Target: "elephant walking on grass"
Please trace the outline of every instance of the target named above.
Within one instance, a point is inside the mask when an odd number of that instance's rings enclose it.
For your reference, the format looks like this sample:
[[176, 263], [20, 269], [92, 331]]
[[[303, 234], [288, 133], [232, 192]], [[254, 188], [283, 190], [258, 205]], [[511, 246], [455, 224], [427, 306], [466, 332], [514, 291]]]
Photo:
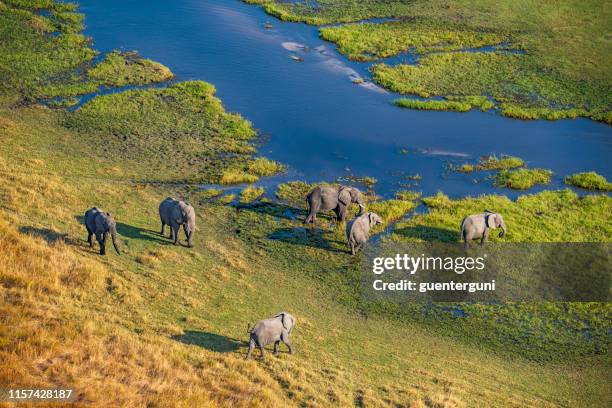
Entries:
[[120, 254], [117, 243], [117, 236], [116, 223], [111, 213], [106, 212], [96, 207], [94, 207], [85, 212], [84, 221], [88, 234], [87, 240], [91, 249], [93, 246], [93, 235], [95, 235], [100, 247], [100, 255], [105, 255], [106, 241], [109, 234], [110, 233], [113, 245], [117, 253]]
[[348, 207], [352, 203], [357, 203], [360, 208], [358, 215], [362, 214], [365, 207], [364, 200], [362, 194], [358, 189], [353, 187], [324, 185], [316, 187], [308, 194], [307, 199], [309, 214], [303, 223], [314, 223], [316, 220], [316, 214], [320, 211], [334, 210], [338, 221], [345, 222]]
[[485, 212], [481, 214], [477, 214], [468, 216], [463, 219], [461, 225], [461, 236], [464, 242], [465, 249], [469, 248], [469, 243], [474, 239], [480, 239], [483, 246], [486, 241], [489, 233], [491, 229], [501, 228], [499, 235], [499, 237], [503, 237], [508, 231], [502, 216], [500, 214], [485, 210]]
[[369, 232], [371, 228], [383, 222], [380, 216], [372, 212], [369, 212], [354, 219], [347, 224], [346, 231], [348, 244], [352, 255], [355, 255], [365, 244], [369, 238]]
[[175, 245], [178, 245], [179, 241], [179, 229], [182, 224], [186, 236], [189, 248], [193, 246], [193, 234], [196, 228], [195, 221], [196, 218], [194, 208], [187, 202], [177, 200], [171, 197], [167, 197], [159, 206], [159, 214], [161, 222], [161, 231], [160, 233], [163, 237], [165, 233], [165, 225], [170, 225], [170, 239], [173, 240]]
[[272, 318], [259, 321], [255, 325], [250, 331], [249, 349], [245, 359], [250, 359], [255, 346], [259, 348], [261, 353], [261, 358], [264, 359], [264, 347], [270, 343], [274, 343], [274, 355], [278, 355], [279, 347], [281, 340], [288, 348], [290, 354], [294, 353], [290, 341], [290, 337], [292, 330], [295, 325], [295, 318], [287, 312], [280, 312]]

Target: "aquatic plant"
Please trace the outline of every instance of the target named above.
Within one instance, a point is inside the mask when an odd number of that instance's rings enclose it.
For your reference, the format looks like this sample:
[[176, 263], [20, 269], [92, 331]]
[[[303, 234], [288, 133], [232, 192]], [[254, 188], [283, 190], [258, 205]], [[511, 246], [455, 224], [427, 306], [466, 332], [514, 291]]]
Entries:
[[275, 174], [279, 173], [284, 170], [282, 164], [264, 157], [258, 157], [253, 161], [248, 164], [248, 171], [253, 174], [263, 177], [271, 176]]
[[589, 172], [578, 173], [571, 175], [565, 178], [565, 183], [573, 186], [589, 190], [612, 191], [612, 183], [608, 182], [605, 177], [593, 171]]
[[135, 52], [123, 52], [115, 51], [106, 55], [105, 59], [94, 67], [88, 70], [87, 74], [89, 78], [100, 81], [106, 85], [111, 86], [140, 85], [151, 83], [167, 81], [174, 76], [170, 69], [159, 63], [141, 57]]
[[265, 190], [263, 187], [248, 186], [241, 191], [240, 196], [240, 204], [249, 204], [261, 197], [264, 194]]
[[497, 186], [520, 190], [526, 190], [538, 184], [549, 184], [553, 173], [549, 170], [543, 169], [532, 169], [522, 168], [517, 170], [502, 170], [494, 177], [494, 184]]
[[466, 173], [470, 172], [489, 170], [499, 170], [516, 168], [525, 166], [524, 161], [518, 157], [503, 155], [499, 157], [494, 155], [490, 156], [481, 157], [478, 163], [476, 164], [465, 163], [455, 168], [453, 168], [457, 171]]

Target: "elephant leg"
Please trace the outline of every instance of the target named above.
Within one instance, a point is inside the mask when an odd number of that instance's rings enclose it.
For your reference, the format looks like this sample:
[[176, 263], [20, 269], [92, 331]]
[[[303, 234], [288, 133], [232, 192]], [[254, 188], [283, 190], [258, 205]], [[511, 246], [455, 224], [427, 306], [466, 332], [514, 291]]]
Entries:
[[251, 358], [253, 350], [254, 350], [255, 346], [255, 342], [252, 338], [249, 343], [249, 348], [246, 357], [247, 360]]
[[290, 340], [288, 336], [285, 336], [282, 340], [287, 347], [290, 354], [293, 354], [293, 351]]
[[166, 225], [162, 219], [161, 221], [161, 230], [160, 235], [163, 237], [165, 233], [165, 225]]
[[355, 248], [355, 244], [352, 242], [349, 243], [351, 254], [352, 255], [354, 256], [356, 252]]
[[265, 358], [264, 346], [261, 344], [260, 343], [259, 347], [261, 354], [261, 359], [264, 360]]
[[179, 244], [179, 237], [180, 225], [174, 223], [171, 225], [172, 235], [171, 239], [173, 240], [175, 246]]
[[320, 209], [320, 202], [312, 202], [308, 201], [309, 207], [309, 213], [307, 217], [304, 222], [305, 224], [310, 223], [315, 223], [316, 221], [316, 216]]
[[274, 344], [274, 350], [273, 354], [276, 355], [278, 355], [279, 351], [280, 340], [277, 340]]
[[106, 238], [108, 234], [107, 233], [99, 234], [101, 233], [96, 233], [96, 238], [99, 244], [100, 248], [100, 255], [105, 255], [105, 244]]
[[483, 233], [480, 245], [484, 245], [487, 240], [490, 229], [488, 228], [486, 228]]
[[92, 231], [88, 228], [87, 229], [88, 234], [87, 241], [88, 243], [90, 248], [94, 247], [93, 246], [93, 235], [94, 235]]

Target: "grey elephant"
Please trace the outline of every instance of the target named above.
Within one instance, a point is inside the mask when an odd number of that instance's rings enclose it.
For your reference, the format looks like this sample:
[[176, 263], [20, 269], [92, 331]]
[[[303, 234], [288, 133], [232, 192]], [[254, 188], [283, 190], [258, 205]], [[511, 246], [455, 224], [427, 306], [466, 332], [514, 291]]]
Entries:
[[159, 210], [159, 214], [161, 222], [161, 231], [160, 233], [163, 237], [165, 233], [165, 225], [170, 225], [170, 239], [173, 240], [175, 245], [178, 245], [179, 241], [179, 229], [182, 224], [186, 236], [189, 248], [193, 246], [193, 235], [196, 227], [195, 223], [196, 219], [194, 208], [189, 203], [175, 199], [171, 197], [168, 197], [160, 203]]
[[290, 354], [294, 353], [290, 341], [290, 336], [296, 322], [295, 318], [290, 314], [286, 312], [280, 312], [272, 318], [259, 321], [255, 325], [250, 331], [249, 349], [245, 359], [250, 359], [255, 346], [259, 348], [261, 353], [261, 358], [264, 359], [264, 347], [270, 343], [274, 343], [274, 355], [278, 354], [279, 348], [281, 340], [287, 347]]
[[485, 212], [480, 214], [471, 215], [464, 218], [461, 223], [461, 238], [463, 239], [465, 248], [469, 248], [469, 243], [474, 239], [480, 239], [483, 246], [486, 241], [489, 233], [491, 229], [501, 228], [499, 235], [499, 237], [503, 237], [508, 231], [502, 216], [500, 214], [485, 210]]
[[357, 188], [344, 186], [337, 186], [325, 185], [314, 188], [307, 196], [307, 200], [309, 213], [303, 223], [314, 223], [316, 220], [316, 214], [320, 211], [334, 210], [337, 218], [341, 222], [345, 221], [348, 207], [352, 203], [357, 203], [360, 208], [358, 215], [362, 214], [365, 207], [363, 195]]
[[354, 255], [364, 246], [368, 239], [370, 229], [376, 225], [384, 223], [383, 222], [382, 218], [378, 215], [372, 212], [367, 213], [357, 217], [348, 223], [346, 229], [347, 241], [352, 255]]
[[105, 212], [97, 207], [93, 207], [85, 212], [84, 221], [88, 234], [87, 240], [91, 249], [93, 246], [93, 235], [95, 235], [100, 247], [100, 255], [106, 255], [106, 241], [109, 234], [111, 235], [112, 242], [117, 254], [120, 254], [117, 242], [117, 234], [116, 223], [111, 213]]

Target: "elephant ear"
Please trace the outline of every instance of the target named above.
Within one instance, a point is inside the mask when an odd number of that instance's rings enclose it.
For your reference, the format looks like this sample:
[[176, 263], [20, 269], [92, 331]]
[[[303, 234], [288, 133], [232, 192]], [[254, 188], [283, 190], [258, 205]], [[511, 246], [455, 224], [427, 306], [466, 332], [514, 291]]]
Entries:
[[341, 189], [338, 196], [338, 200], [345, 206], [349, 206], [351, 202], [351, 196], [350, 191], [348, 188], [345, 188]]
[[499, 219], [498, 214], [492, 213], [485, 213], [485, 222], [487, 227], [493, 229], [495, 229], [499, 227], [501, 223], [500, 223]]
[[285, 317], [286, 313], [284, 312], [282, 312], [274, 316], [275, 318], [280, 317], [281, 317], [281, 322], [283, 327], [287, 330], [287, 327], [285, 323]]

